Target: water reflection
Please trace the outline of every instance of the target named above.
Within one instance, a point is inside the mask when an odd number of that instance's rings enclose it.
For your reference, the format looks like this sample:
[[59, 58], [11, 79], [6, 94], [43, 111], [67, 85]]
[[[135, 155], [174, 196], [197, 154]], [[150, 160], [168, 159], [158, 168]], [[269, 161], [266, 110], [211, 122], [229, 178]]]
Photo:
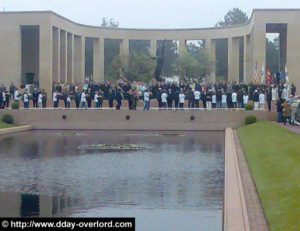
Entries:
[[[221, 230], [222, 212], [224, 134], [216, 132], [184, 132], [185, 136], [158, 137], [150, 136], [123, 136], [123, 132], [76, 132], [37, 131], [0, 137], [0, 217], [17, 216], [39, 216], [43, 217], [58, 216], [137, 216], [137, 230], [147, 230], [151, 225], [150, 220], [160, 224], [155, 230], [165, 230], [166, 225], [176, 224], [180, 227], [176, 222], [184, 217], [190, 225], [190, 230], [200, 225], [215, 228], [206, 230]], [[87, 153], [83, 151], [79, 151], [77, 147], [84, 144], [94, 144], [96, 143], [130, 143], [151, 146], [152, 149], [137, 152], [121, 153]], [[174, 226], [173, 230], [183, 230]], [[161, 220], [164, 215], [167, 220]]]

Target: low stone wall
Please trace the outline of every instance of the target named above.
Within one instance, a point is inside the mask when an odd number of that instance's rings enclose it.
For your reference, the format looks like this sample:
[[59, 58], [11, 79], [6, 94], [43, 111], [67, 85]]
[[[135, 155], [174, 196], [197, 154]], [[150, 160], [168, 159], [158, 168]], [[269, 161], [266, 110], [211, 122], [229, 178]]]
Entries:
[[244, 193], [242, 185], [242, 181], [240, 173], [239, 165], [237, 157], [237, 153], [234, 141], [233, 131], [232, 128], [227, 128], [225, 131], [225, 172], [224, 195], [224, 231], [250, 231], [250, 227], [248, 217]]
[[[50, 109], [42, 110], [30, 109], [28, 110], [0, 110], [0, 117], [4, 114], [9, 114], [13, 115], [15, 122], [20, 125], [24, 125], [31, 124], [34, 129], [66, 129], [109, 130], [188, 130], [192, 131], [207, 130], [223, 130], [228, 127], [235, 128], [243, 124], [244, 120], [247, 115], [255, 115], [260, 120], [275, 120], [277, 115], [273, 112], [261, 111], [207, 111], [203, 110], [197, 111], [183, 111], [179, 110], [175, 111], [135, 111], [123, 110], [119, 111], [111, 110], [82, 110]], [[193, 115], [195, 120], [190, 120]], [[65, 119], [62, 118], [65, 114]]]
[[0, 129], [0, 135], [6, 135], [8, 134], [20, 132], [32, 130], [33, 129], [32, 125], [27, 125], [23, 126], [19, 126], [15, 127], [7, 128]]

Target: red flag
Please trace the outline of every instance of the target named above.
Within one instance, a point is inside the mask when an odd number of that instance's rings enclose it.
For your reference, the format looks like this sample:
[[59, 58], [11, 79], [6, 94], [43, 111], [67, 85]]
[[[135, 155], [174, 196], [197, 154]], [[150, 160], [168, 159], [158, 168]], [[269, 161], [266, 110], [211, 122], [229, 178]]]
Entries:
[[266, 81], [268, 84], [272, 83], [273, 82], [270, 68], [267, 68]]

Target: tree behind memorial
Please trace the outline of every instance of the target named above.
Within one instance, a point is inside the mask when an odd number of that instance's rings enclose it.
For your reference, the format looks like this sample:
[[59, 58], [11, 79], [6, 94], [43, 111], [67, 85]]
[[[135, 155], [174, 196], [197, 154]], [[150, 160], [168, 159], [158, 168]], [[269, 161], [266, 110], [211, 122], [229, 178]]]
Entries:
[[187, 44], [187, 50], [181, 54], [180, 55], [178, 59], [178, 68], [180, 71], [180, 76], [183, 77], [194, 78], [206, 76], [206, 74], [210, 74], [212, 67], [213, 62], [211, 61], [208, 53], [203, 43], [199, 43], [197, 44], [189, 43], [191, 44]]
[[139, 53], [135, 51], [131, 51], [129, 56], [118, 56], [113, 59], [111, 66], [111, 75], [107, 78], [110, 80], [117, 80], [121, 77], [129, 81], [149, 81], [153, 79], [155, 63], [155, 61], [151, 59], [148, 55], [141, 52]]
[[229, 26], [243, 24], [247, 22], [248, 22], [249, 18], [248, 18], [247, 14], [238, 8], [234, 8], [228, 12], [224, 17], [224, 19], [218, 22], [216, 26], [222, 26], [220, 27]]

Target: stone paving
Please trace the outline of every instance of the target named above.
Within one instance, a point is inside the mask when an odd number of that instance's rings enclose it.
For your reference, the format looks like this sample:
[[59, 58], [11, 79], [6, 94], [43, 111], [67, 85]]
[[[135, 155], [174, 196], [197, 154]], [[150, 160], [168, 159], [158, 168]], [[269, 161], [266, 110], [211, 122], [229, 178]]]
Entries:
[[277, 123], [277, 125], [290, 130], [298, 134], [300, 134], [300, 126], [296, 125], [290, 125], [287, 121], [287, 124], [285, 125], [282, 123], [278, 123], [274, 122], [276, 125]]
[[234, 140], [236, 148], [239, 165], [242, 184], [245, 198], [248, 217], [249, 222], [251, 231], [269, 231], [268, 225], [266, 220], [262, 206], [256, 190], [255, 184], [254, 182], [249, 168], [241, 146], [239, 138], [235, 129], [234, 134]]

